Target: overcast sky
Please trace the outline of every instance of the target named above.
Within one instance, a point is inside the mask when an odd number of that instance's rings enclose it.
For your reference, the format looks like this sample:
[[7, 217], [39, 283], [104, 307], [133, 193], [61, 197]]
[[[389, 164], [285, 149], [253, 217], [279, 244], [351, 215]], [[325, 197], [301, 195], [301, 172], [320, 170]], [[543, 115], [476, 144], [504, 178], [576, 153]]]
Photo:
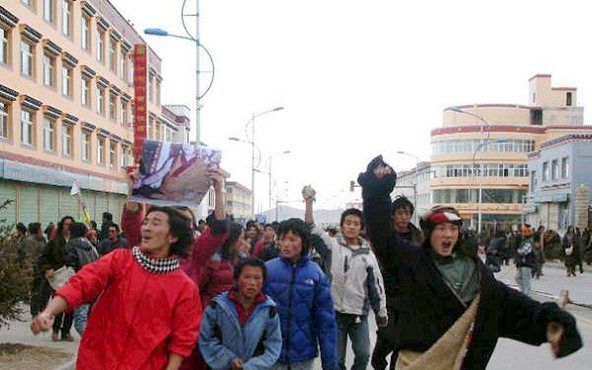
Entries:
[[[478, 103], [528, 103], [528, 78], [537, 73], [553, 73], [553, 86], [577, 86], [579, 105], [592, 106], [592, 64], [590, 58], [590, 8], [587, 1], [499, 0], [495, 1], [295, 0], [200, 0], [201, 42], [214, 54], [216, 77], [212, 89], [202, 101], [202, 141], [223, 151], [223, 167], [232, 174], [232, 178], [250, 187], [250, 149], [248, 145], [227, 141], [228, 136], [244, 136], [244, 128], [251, 115], [279, 106], [285, 107], [284, 111], [263, 116], [256, 121], [256, 141], [263, 154], [262, 169], [267, 169], [267, 156], [291, 149], [292, 154], [274, 158], [273, 174], [280, 186], [280, 200], [297, 200], [303, 184], [312, 184], [318, 191], [319, 207], [337, 207], [360, 194], [348, 192], [349, 184], [374, 156], [381, 153], [399, 170], [414, 167], [415, 159], [395, 154], [397, 150], [408, 151], [428, 161], [430, 157], [430, 130], [440, 126], [442, 109], [451, 105]], [[163, 103], [194, 105], [194, 47], [184, 40], [144, 36], [163, 60]], [[183, 34], [180, 18], [182, 0], [110, 0], [141, 31], [148, 27], [161, 27], [172, 33]], [[267, 176], [259, 174], [256, 183], [257, 207], [267, 208]], [[211, 70], [206, 57], [201, 57], [202, 71]], [[209, 76], [204, 72], [201, 85], [207, 85]], [[188, 0], [188, 12], [194, 9], [195, 1]]]

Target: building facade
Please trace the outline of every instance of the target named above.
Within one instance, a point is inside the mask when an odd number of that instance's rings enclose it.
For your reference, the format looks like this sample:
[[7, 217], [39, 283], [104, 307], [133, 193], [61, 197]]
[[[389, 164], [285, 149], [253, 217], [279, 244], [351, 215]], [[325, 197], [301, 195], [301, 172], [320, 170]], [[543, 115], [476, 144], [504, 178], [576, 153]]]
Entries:
[[428, 212], [432, 205], [430, 182], [433, 176], [430, 162], [419, 162], [416, 167], [410, 170], [397, 172], [397, 183], [391, 196], [393, 199], [398, 195], [403, 195], [413, 202], [415, 207], [415, 213], [412, 220], [417, 226], [420, 215]]
[[[528, 197], [524, 209], [526, 221], [533, 225], [542, 225], [549, 229], [564, 231], [568, 226], [573, 225], [581, 228], [588, 227], [588, 215], [578, 215], [576, 193], [583, 187], [592, 189], [592, 133], [589, 134], [569, 134], [541, 143], [540, 149], [530, 154], [528, 164], [530, 172]], [[591, 201], [588, 189], [586, 198], [580, 209], [587, 213]]]
[[251, 190], [245, 186], [237, 182], [230, 181], [226, 183], [226, 210], [227, 214], [232, 215], [237, 222], [246, 222], [251, 216]]
[[[82, 191], [82, 198], [92, 219], [99, 220], [102, 212], [109, 211], [118, 219], [127, 194], [126, 167], [132, 165], [133, 127], [133, 45], [146, 43], [108, 0], [15, 0], [2, 3], [0, 7], [0, 200], [10, 199], [15, 201], [0, 216], [10, 222], [53, 222], [66, 215], [81, 218], [81, 206], [77, 199], [68, 195], [75, 180]], [[161, 102], [161, 59], [148, 47], [147, 105], [148, 109], [148, 139], [167, 140], [187, 135], [189, 114], [179, 113], [175, 107], [162, 107]]]
[[[577, 89], [573, 87], [551, 87], [551, 75], [535, 75], [529, 81], [529, 105], [503, 104], [479, 104], [449, 107], [443, 110], [443, 124], [441, 128], [434, 129], [431, 134], [432, 150], [431, 162], [433, 177], [430, 181], [433, 204], [447, 204], [456, 207], [467, 220], [471, 228], [478, 229], [478, 219], [481, 212], [482, 229], [505, 228], [521, 222], [522, 202], [526, 198], [529, 180], [528, 153], [539, 149], [542, 143], [569, 133], [592, 133], [592, 127], [583, 125], [583, 107], [577, 106]], [[479, 195], [481, 188], [481, 202]]]

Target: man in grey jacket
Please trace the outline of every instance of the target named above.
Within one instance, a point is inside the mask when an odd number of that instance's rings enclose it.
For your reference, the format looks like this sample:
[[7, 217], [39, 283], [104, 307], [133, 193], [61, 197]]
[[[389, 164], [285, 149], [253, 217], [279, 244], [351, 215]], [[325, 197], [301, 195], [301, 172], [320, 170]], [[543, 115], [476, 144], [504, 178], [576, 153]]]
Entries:
[[318, 251], [324, 260], [329, 281], [331, 285], [331, 293], [334, 303], [338, 328], [338, 355], [341, 370], [345, 369], [346, 350], [348, 337], [352, 340], [352, 345], [355, 358], [351, 370], [365, 370], [370, 358], [370, 346], [368, 320], [368, 312], [370, 307], [374, 310], [378, 327], [385, 327], [388, 321], [383, 280], [376, 257], [372, 251], [368, 242], [359, 236], [363, 227], [363, 213], [357, 209], [348, 209], [342, 213], [340, 222], [341, 230], [335, 237], [331, 237], [319, 227], [313, 224], [313, 196], [305, 196], [306, 208], [305, 221], [312, 226], [312, 233], [320, 236], [323, 240], [326, 247]]

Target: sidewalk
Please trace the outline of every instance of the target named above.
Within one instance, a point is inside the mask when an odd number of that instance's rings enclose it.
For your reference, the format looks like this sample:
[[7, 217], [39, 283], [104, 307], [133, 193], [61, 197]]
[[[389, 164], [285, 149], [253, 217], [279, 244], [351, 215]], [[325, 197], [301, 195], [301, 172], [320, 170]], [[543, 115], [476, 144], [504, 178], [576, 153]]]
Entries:
[[71, 355], [71, 360], [66, 362], [54, 369], [66, 370], [69, 369], [74, 369], [74, 361], [80, 339], [73, 327], [71, 333], [74, 338], [74, 342], [61, 342], [63, 341], [53, 342], [51, 339], [51, 332], [40, 334], [36, 336], [32, 334], [30, 329], [31, 317], [26, 306], [26, 312], [23, 316], [24, 321], [11, 321], [9, 328], [0, 328], [0, 343], [4, 343], [21, 344], [29, 346], [56, 349]]
[[[565, 266], [563, 262], [559, 260], [553, 260], [549, 261], [546, 261], [543, 267], [555, 268], [565, 270]], [[588, 272], [592, 273], [592, 265], [588, 265], [584, 262], [583, 265], [584, 272]], [[578, 267], [577, 265], [576, 270], [579, 275], [579, 266]]]

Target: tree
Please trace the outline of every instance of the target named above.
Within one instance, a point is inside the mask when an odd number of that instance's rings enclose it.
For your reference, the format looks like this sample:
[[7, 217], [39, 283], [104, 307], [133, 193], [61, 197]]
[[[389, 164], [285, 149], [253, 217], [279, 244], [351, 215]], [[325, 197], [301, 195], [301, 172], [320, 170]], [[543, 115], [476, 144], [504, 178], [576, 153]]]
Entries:
[[[17, 258], [17, 251], [18, 245], [13, 240], [13, 236], [11, 235], [14, 225], [8, 224], [5, 219], [0, 219], [0, 328], [4, 327], [9, 325], [10, 321], [21, 320], [24, 307], [23, 302], [29, 302], [29, 289], [31, 282], [31, 275], [23, 272]], [[13, 200], [5, 200], [0, 206], [0, 213], [7, 208], [7, 206], [13, 202]]]

